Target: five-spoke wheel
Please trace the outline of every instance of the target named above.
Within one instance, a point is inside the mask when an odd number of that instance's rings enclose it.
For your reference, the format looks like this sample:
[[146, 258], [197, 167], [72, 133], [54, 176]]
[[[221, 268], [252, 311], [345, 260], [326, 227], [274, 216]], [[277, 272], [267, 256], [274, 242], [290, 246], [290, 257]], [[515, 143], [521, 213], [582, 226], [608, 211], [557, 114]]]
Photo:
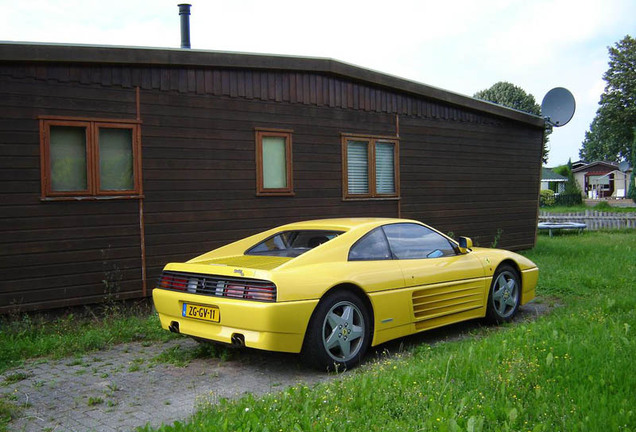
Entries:
[[339, 362], [345, 362], [351, 360], [357, 355], [361, 348], [364, 340], [365, 322], [361, 310], [353, 303], [349, 301], [342, 301], [337, 303], [329, 310], [324, 319], [322, 326], [322, 339], [324, 347], [332, 359]]
[[325, 297], [318, 305], [310, 321], [307, 331], [303, 348], [303, 354], [307, 361], [319, 368], [329, 370], [350, 368], [360, 362], [370, 342], [370, 330], [371, 320], [366, 306], [359, 297], [350, 292], [344, 291], [339, 291]]
[[513, 268], [507, 265], [503, 265], [495, 273], [489, 294], [486, 317], [489, 321], [498, 323], [510, 321], [517, 311], [520, 301], [521, 289], [519, 277], [517, 271]]

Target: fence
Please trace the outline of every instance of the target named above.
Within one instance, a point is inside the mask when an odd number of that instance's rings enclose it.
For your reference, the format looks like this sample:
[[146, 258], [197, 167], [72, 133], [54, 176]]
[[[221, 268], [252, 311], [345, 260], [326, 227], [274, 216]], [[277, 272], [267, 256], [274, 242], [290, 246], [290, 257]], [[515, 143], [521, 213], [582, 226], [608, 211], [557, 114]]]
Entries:
[[539, 222], [577, 222], [586, 224], [588, 230], [611, 229], [632, 228], [636, 229], [636, 213], [622, 213], [606, 212], [591, 210], [587, 210], [583, 212], [553, 213], [540, 211], [539, 216]]

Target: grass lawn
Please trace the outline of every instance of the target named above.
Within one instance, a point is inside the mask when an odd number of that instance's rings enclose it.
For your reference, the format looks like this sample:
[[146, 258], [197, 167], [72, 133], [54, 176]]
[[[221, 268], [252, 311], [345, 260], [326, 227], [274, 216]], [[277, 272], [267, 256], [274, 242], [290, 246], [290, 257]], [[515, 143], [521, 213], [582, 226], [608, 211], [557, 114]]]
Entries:
[[[559, 304], [549, 314], [532, 321], [498, 327], [482, 326], [468, 338], [431, 345], [420, 343], [399, 354], [369, 361], [363, 366], [347, 373], [343, 379], [313, 387], [299, 386], [260, 398], [250, 396], [202, 408], [186, 422], [179, 422], [159, 428], [166, 431], [393, 431], [608, 431], [636, 431], [636, 377], [632, 362], [636, 355], [636, 230], [608, 232], [564, 233], [556, 237], [539, 236], [537, 248], [524, 253], [539, 265], [541, 272], [538, 293], [541, 301]], [[48, 324], [29, 317], [0, 322], [0, 371], [32, 357], [59, 357], [83, 353], [117, 343], [137, 340], [152, 341], [171, 337], [170, 333], [160, 329], [157, 318], [150, 313], [114, 311], [102, 318], [80, 319], [69, 315]], [[14, 414], [9, 401], [0, 401], [0, 430]]]
[[80, 315], [74, 314], [66, 314], [50, 321], [39, 315], [28, 315], [8, 317], [0, 317], [0, 373], [11, 367], [17, 366], [25, 359], [41, 357], [59, 358], [76, 355], [81, 355], [93, 350], [103, 349], [118, 343], [137, 341], [161, 341], [175, 336], [161, 329], [158, 317], [150, 312], [150, 307], [145, 304], [134, 306], [111, 305], [97, 314], [87, 308], [90, 313]]
[[383, 431], [603, 431], [636, 431], [636, 375], [633, 368], [636, 346], [634, 335], [636, 328], [636, 231], [588, 232], [580, 235], [540, 236], [536, 248], [525, 253], [541, 267], [539, 296], [562, 305], [535, 321], [509, 325], [502, 328], [485, 327], [468, 339], [431, 346], [422, 344], [400, 355], [373, 362], [351, 372], [343, 379], [311, 388], [300, 386], [257, 399], [250, 396], [203, 408], [188, 420], [159, 428], [165, 431]]
[[585, 212], [586, 210], [607, 212], [614, 213], [632, 213], [636, 212], [636, 207], [613, 207], [604, 203], [591, 207], [587, 206], [583, 204], [575, 206], [561, 206], [541, 207], [539, 211], [543, 211], [553, 213], [562, 213], [581, 212]]

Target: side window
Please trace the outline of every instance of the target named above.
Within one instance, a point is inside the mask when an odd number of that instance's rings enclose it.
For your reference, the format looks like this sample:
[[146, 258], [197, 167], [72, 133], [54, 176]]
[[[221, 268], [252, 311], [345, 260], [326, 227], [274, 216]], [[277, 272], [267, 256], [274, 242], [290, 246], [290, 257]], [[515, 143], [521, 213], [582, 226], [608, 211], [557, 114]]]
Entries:
[[350, 250], [348, 258], [351, 261], [380, 260], [388, 260], [392, 258], [391, 252], [385, 235], [381, 228], [376, 228], [354, 244]]
[[43, 198], [86, 197], [102, 197], [135, 196], [141, 194], [141, 150], [139, 124], [135, 122], [118, 120], [107, 121], [69, 118], [55, 119], [40, 118], [41, 144], [41, 182]]
[[257, 179], [257, 195], [261, 196], [268, 195], [278, 196], [294, 194], [293, 188], [292, 147], [291, 131], [281, 130], [256, 130], [256, 157]]
[[363, 199], [399, 197], [399, 163], [398, 151], [399, 143], [397, 139], [369, 136], [344, 135], [342, 139], [343, 175], [343, 199]]
[[393, 253], [398, 259], [413, 259], [436, 258], [455, 255], [455, 250], [449, 240], [438, 233], [427, 228], [421, 225], [410, 223], [385, 225], [383, 228]]
[[58, 193], [81, 194], [88, 195], [94, 193], [89, 186], [89, 168], [88, 149], [89, 123], [82, 124], [77, 126], [70, 126], [46, 125], [49, 139], [43, 144], [48, 146], [48, 161], [46, 161], [49, 175], [45, 178], [49, 179], [47, 194]]
[[133, 130], [130, 128], [121, 128], [105, 127], [99, 126], [98, 133], [99, 175], [99, 191], [125, 191], [134, 189], [134, 147]]

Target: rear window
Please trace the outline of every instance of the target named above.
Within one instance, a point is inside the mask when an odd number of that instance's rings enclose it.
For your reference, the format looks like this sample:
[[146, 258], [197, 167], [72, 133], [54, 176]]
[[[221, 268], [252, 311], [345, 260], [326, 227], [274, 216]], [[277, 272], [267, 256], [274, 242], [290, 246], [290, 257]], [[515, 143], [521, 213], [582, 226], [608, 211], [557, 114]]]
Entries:
[[279, 233], [257, 244], [245, 252], [245, 255], [249, 255], [289, 257], [296, 257], [336, 237], [343, 233], [340, 231], [314, 230], [293, 230]]

